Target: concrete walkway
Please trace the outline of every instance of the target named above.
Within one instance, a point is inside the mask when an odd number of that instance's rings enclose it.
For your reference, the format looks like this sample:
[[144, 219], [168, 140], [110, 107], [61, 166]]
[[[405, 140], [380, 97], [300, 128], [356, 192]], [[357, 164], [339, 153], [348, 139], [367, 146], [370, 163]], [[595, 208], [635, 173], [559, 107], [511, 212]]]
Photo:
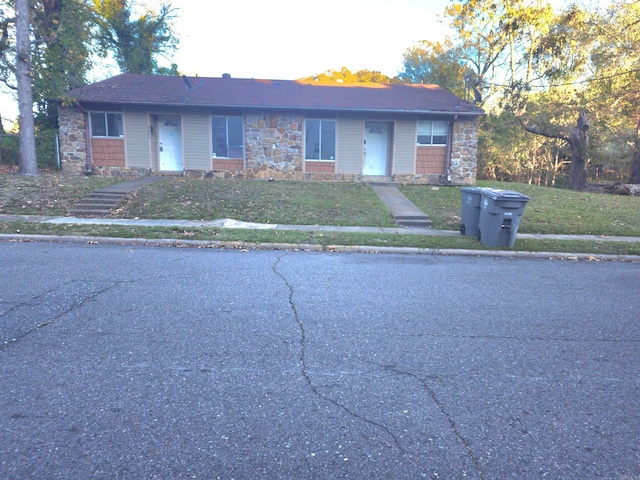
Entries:
[[156, 182], [162, 179], [162, 177], [156, 176], [144, 176], [132, 180], [111, 185], [95, 191], [85, 197], [70, 209], [70, 214], [81, 216], [93, 216], [102, 217], [108, 215], [124, 201], [125, 197], [134, 191], [142, 187]]
[[381, 185], [372, 184], [371, 187], [374, 192], [389, 209], [394, 219], [398, 225], [410, 227], [432, 228], [432, 223], [428, 215], [405, 197], [396, 186], [387, 184]]

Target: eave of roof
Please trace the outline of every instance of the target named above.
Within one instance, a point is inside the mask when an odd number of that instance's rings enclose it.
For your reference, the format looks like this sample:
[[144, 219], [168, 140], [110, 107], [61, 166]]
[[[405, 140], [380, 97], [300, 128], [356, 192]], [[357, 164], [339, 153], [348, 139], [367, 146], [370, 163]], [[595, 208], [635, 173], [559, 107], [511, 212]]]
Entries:
[[68, 97], [80, 103], [173, 107], [181, 106], [219, 108], [308, 110], [323, 111], [379, 112], [403, 114], [478, 116], [485, 114], [482, 110], [436, 85], [374, 84], [320, 84], [296, 81], [219, 78], [195, 78], [124, 74], [70, 91]]

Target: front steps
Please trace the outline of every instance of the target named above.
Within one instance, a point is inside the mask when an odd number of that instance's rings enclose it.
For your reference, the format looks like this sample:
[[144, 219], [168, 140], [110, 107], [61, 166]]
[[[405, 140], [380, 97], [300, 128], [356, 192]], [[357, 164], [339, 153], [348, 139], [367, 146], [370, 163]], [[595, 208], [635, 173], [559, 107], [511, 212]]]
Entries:
[[428, 215], [421, 210], [401, 193], [395, 184], [377, 183], [370, 183], [372, 189], [389, 209], [397, 225], [413, 228], [432, 228], [432, 223]]
[[93, 192], [89, 194], [69, 210], [69, 214], [73, 216], [92, 217], [103, 217], [108, 215], [122, 203], [129, 194], [142, 187], [162, 180], [161, 176], [143, 176], [125, 182], [113, 184]]
[[123, 202], [127, 195], [125, 192], [116, 192], [96, 191], [85, 197], [70, 209], [69, 213], [74, 216], [104, 217], [108, 215]]
[[432, 228], [433, 224], [428, 215], [424, 214], [418, 215], [393, 215], [394, 219], [398, 225], [413, 228]]

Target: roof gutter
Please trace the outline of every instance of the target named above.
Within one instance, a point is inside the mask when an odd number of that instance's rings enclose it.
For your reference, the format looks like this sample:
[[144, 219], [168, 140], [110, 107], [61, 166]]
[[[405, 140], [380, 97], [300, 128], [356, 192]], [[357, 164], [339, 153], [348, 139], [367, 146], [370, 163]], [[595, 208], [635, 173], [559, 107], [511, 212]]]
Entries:
[[[307, 111], [311, 110], [316, 111], [350, 112], [373, 113], [388, 113], [407, 114], [430, 115], [447, 115], [470, 116], [474, 117], [487, 115], [483, 110], [464, 111], [452, 110], [413, 110], [391, 109], [377, 109], [333, 107], [296, 106], [276, 105], [259, 105], [237, 104], [224, 105], [220, 104], [198, 104], [190, 103], [187, 107], [214, 108], [264, 109]], [[154, 107], [169, 107], [184, 108], [186, 104], [180, 103], [152, 103], [146, 102], [124, 101], [84, 100], [85, 103], [119, 105], [130, 105]]]

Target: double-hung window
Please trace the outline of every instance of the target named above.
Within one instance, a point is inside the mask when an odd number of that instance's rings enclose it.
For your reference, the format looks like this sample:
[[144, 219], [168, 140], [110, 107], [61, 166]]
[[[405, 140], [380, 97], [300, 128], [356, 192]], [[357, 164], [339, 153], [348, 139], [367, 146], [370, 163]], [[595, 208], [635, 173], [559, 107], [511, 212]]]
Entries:
[[419, 121], [418, 126], [417, 145], [446, 145], [447, 141], [449, 125], [448, 122], [442, 121]]
[[92, 137], [123, 137], [123, 128], [122, 113], [92, 112], [90, 113], [91, 131]]
[[213, 149], [212, 153], [213, 157], [239, 159], [244, 159], [244, 134], [243, 121], [242, 117], [224, 116], [212, 116], [212, 141]]
[[336, 124], [335, 120], [307, 119], [305, 123], [305, 160], [323, 160], [334, 161], [336, 153]]

